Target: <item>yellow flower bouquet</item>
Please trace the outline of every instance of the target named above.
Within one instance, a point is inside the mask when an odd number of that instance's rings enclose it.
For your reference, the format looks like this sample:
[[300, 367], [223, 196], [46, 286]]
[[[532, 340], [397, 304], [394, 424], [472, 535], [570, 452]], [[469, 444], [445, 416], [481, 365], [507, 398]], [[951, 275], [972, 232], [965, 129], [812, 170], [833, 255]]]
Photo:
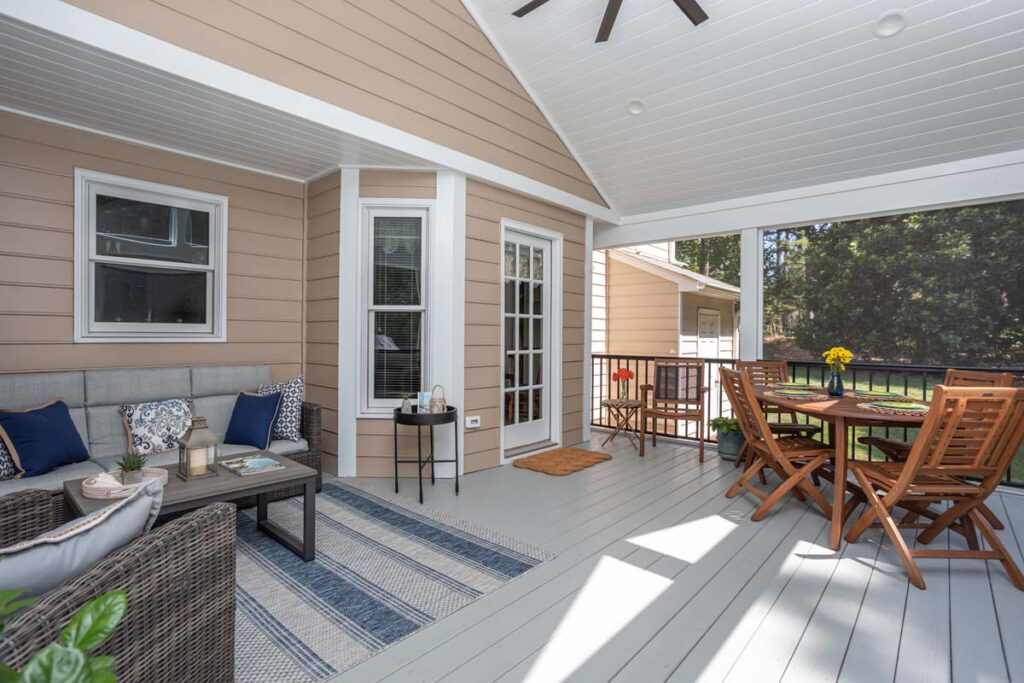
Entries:
[[835, 372], [842, 372], [853, 358], [852, 352], [843, 347], [837, 346], [829, 349], [821, 354], [827, 364], [829, 364]]

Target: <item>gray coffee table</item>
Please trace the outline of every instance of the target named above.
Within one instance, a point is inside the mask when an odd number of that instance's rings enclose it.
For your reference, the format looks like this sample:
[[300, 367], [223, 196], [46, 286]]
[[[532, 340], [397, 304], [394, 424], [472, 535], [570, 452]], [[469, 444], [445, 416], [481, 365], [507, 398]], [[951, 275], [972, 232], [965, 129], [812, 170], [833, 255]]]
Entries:
[[[161, 516], [190, 511], [215, 502], [228, 502], [252, 496], [257, 498], [257, 528], [307, 561], [313, 561], [315, 554], [315, 522], [316, 470], [276, 454], [265, 453], [285, 466], [280, 470], [241, 477], [221, 467], [219, 475], [186, 481], [177, 476], [177, 465], [162, 468], [169, 471], [168, 482], [164, 488]], [[303, 537], [299, 539], [268, 518], [268, 493], [302, 484], [304, 504]], [[79, 516], [88, 514], [116, 502], [118, 499], [94, 499], [83, 497], [81, 490], [82, 479], [64, 481], [64, 496], [71, 509]]]

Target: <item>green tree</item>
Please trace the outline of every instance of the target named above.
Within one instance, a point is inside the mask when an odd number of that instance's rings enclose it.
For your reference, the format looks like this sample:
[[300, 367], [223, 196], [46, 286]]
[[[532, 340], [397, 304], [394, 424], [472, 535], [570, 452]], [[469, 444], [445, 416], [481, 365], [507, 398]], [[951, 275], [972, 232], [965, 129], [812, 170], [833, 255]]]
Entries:
[[675, 242], [675, 253], [678, 260], [686, 264], [687, 268], [706, 276], [738, 286], [740, 274], [740, 236], [735, 234]]

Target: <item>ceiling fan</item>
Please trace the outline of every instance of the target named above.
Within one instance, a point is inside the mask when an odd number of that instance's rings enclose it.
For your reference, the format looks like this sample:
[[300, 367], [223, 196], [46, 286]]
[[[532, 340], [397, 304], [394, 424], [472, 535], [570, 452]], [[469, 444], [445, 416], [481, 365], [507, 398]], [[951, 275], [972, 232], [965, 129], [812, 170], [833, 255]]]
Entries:
[[[607, 42], [623, 0], [608, 0], [595, 43]], [[708, 16], [700, 6], [696, 0], [672, 0], [690, 20], [696, 26], [707, 20]], [[547, 0], [532, 0], [513, 12], [514, 16], [521, 18], [549, 1]]]

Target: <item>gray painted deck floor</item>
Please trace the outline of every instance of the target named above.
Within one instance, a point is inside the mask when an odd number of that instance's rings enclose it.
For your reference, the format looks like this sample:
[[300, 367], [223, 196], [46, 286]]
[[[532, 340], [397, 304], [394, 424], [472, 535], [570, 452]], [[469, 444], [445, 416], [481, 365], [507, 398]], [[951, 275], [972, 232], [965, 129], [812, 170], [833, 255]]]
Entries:
[[[827, 546], [827, 519], [809, 507], [792, 500], [760, 523], [750, 522], [751, 497], [725, 498], [724, 493], [738, 472], [710, 449], [702, 466], [692, 445], [663, 441], [642, 460], [619, 437], [612, 460], [567, 477], [553, 477], [508, 466], [465, 476], [461, 495], [455, 498], [449, 479], [427, 489], [427, 504], [556, 552], [557, 557], [335, 678], [339, 681], [726, 681], [1024, 681], [1024, 594], [1014, 589], [999, 564], [976, 561], [921, 560], [927, 591], [912, 589], [880, 529], [834, 553]], [[1007, 493], [989, 502], [1008, 527], [1000, 533], [1019, 561], [1024, 534], [1024, 496]], [[402, 494], [415, 497], [415, 480], [402, 480]], [[962, 546], [960, 537], [948, 534], [934, 543]], [[386, 491], [392, 480], [363, 480]]]

